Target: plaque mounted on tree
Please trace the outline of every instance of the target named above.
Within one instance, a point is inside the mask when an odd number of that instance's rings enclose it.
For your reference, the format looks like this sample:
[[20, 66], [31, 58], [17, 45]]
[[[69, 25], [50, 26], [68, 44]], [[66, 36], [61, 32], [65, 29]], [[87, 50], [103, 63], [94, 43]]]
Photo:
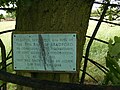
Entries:
[[30, 32], [15, 32], [12, 34], [12, 38], [13, 44], [12, 43], [13, 49], [13, 57], [14, 67], [13, 65], [14, 70], [34, 71], [38, 71], [55, 72], [76, 72], [76, 68], [77, 52], [77, 33], [75, 32], [50, 32], [48, 33], [32, 32], [28, 31]]

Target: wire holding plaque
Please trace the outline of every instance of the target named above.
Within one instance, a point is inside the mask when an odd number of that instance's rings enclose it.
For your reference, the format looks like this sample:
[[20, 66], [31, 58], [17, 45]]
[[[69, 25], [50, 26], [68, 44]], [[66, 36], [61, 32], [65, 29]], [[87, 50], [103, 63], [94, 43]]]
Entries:
[[47, 34], [43, 34], [27, 33], [21, 34], [23, 33], [13, 33], [12, 37], [13, 53], [13, 65], [14, 70], [18, 70], [33, 71], [47, 71], [66, 72], [76, 72], [76, 59], [77, 55], [76, 48], [77, 42], [76, 38], [77, 34], [75, 33], [67, 33], [61, 34], [63, 33], [58, 33], [50, 34], [52, 33]]

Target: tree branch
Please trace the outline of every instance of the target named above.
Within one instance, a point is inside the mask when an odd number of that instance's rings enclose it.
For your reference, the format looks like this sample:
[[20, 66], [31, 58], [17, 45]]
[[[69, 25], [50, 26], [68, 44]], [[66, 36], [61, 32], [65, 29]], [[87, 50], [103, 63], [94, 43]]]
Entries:
[[5, 10], [16, 11], [16, 8], [0, 8], [0, 10]]
[[113, 90], [119, 90], [120, 88], [119, 86], [109, 86], [93, 85], [83, 85], [72, 83], [68, 83], [56, 82], [52, 81], [40, 80], [33, 78], [28, 77], [20, 76], [13, 74], [3, 71], [0, 70], [0, 80], [7, 82], [10, 82], [15, 84], [19, 84], [19, 85], [31, 87], [39, 90], [110, 90], [108, 89]]

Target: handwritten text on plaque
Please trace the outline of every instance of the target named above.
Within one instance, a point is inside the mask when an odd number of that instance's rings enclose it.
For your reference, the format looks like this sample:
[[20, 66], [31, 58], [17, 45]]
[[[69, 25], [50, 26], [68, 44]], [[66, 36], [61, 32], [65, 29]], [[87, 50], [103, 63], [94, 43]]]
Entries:
[[76, 71], [76, 34], [74, 33], [72, 34], [13, 34], [13, 54], [14, 70], [32, 70], [49, 71]]

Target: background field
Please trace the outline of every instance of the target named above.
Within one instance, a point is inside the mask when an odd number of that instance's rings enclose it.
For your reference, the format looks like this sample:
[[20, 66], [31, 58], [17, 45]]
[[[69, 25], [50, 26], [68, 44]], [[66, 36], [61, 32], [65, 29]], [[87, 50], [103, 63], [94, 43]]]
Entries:
[[[3, 21], [5, 22], [0, 22], [0, 32], [8, 30], [15, 29], [15, 21]], [[11, 48], [11, 33], [6, 33], [8, 34], [4, 34], [0, 35], [0, 40], [1, 38], [6, 47], [7, 53], [8, 53]]]

